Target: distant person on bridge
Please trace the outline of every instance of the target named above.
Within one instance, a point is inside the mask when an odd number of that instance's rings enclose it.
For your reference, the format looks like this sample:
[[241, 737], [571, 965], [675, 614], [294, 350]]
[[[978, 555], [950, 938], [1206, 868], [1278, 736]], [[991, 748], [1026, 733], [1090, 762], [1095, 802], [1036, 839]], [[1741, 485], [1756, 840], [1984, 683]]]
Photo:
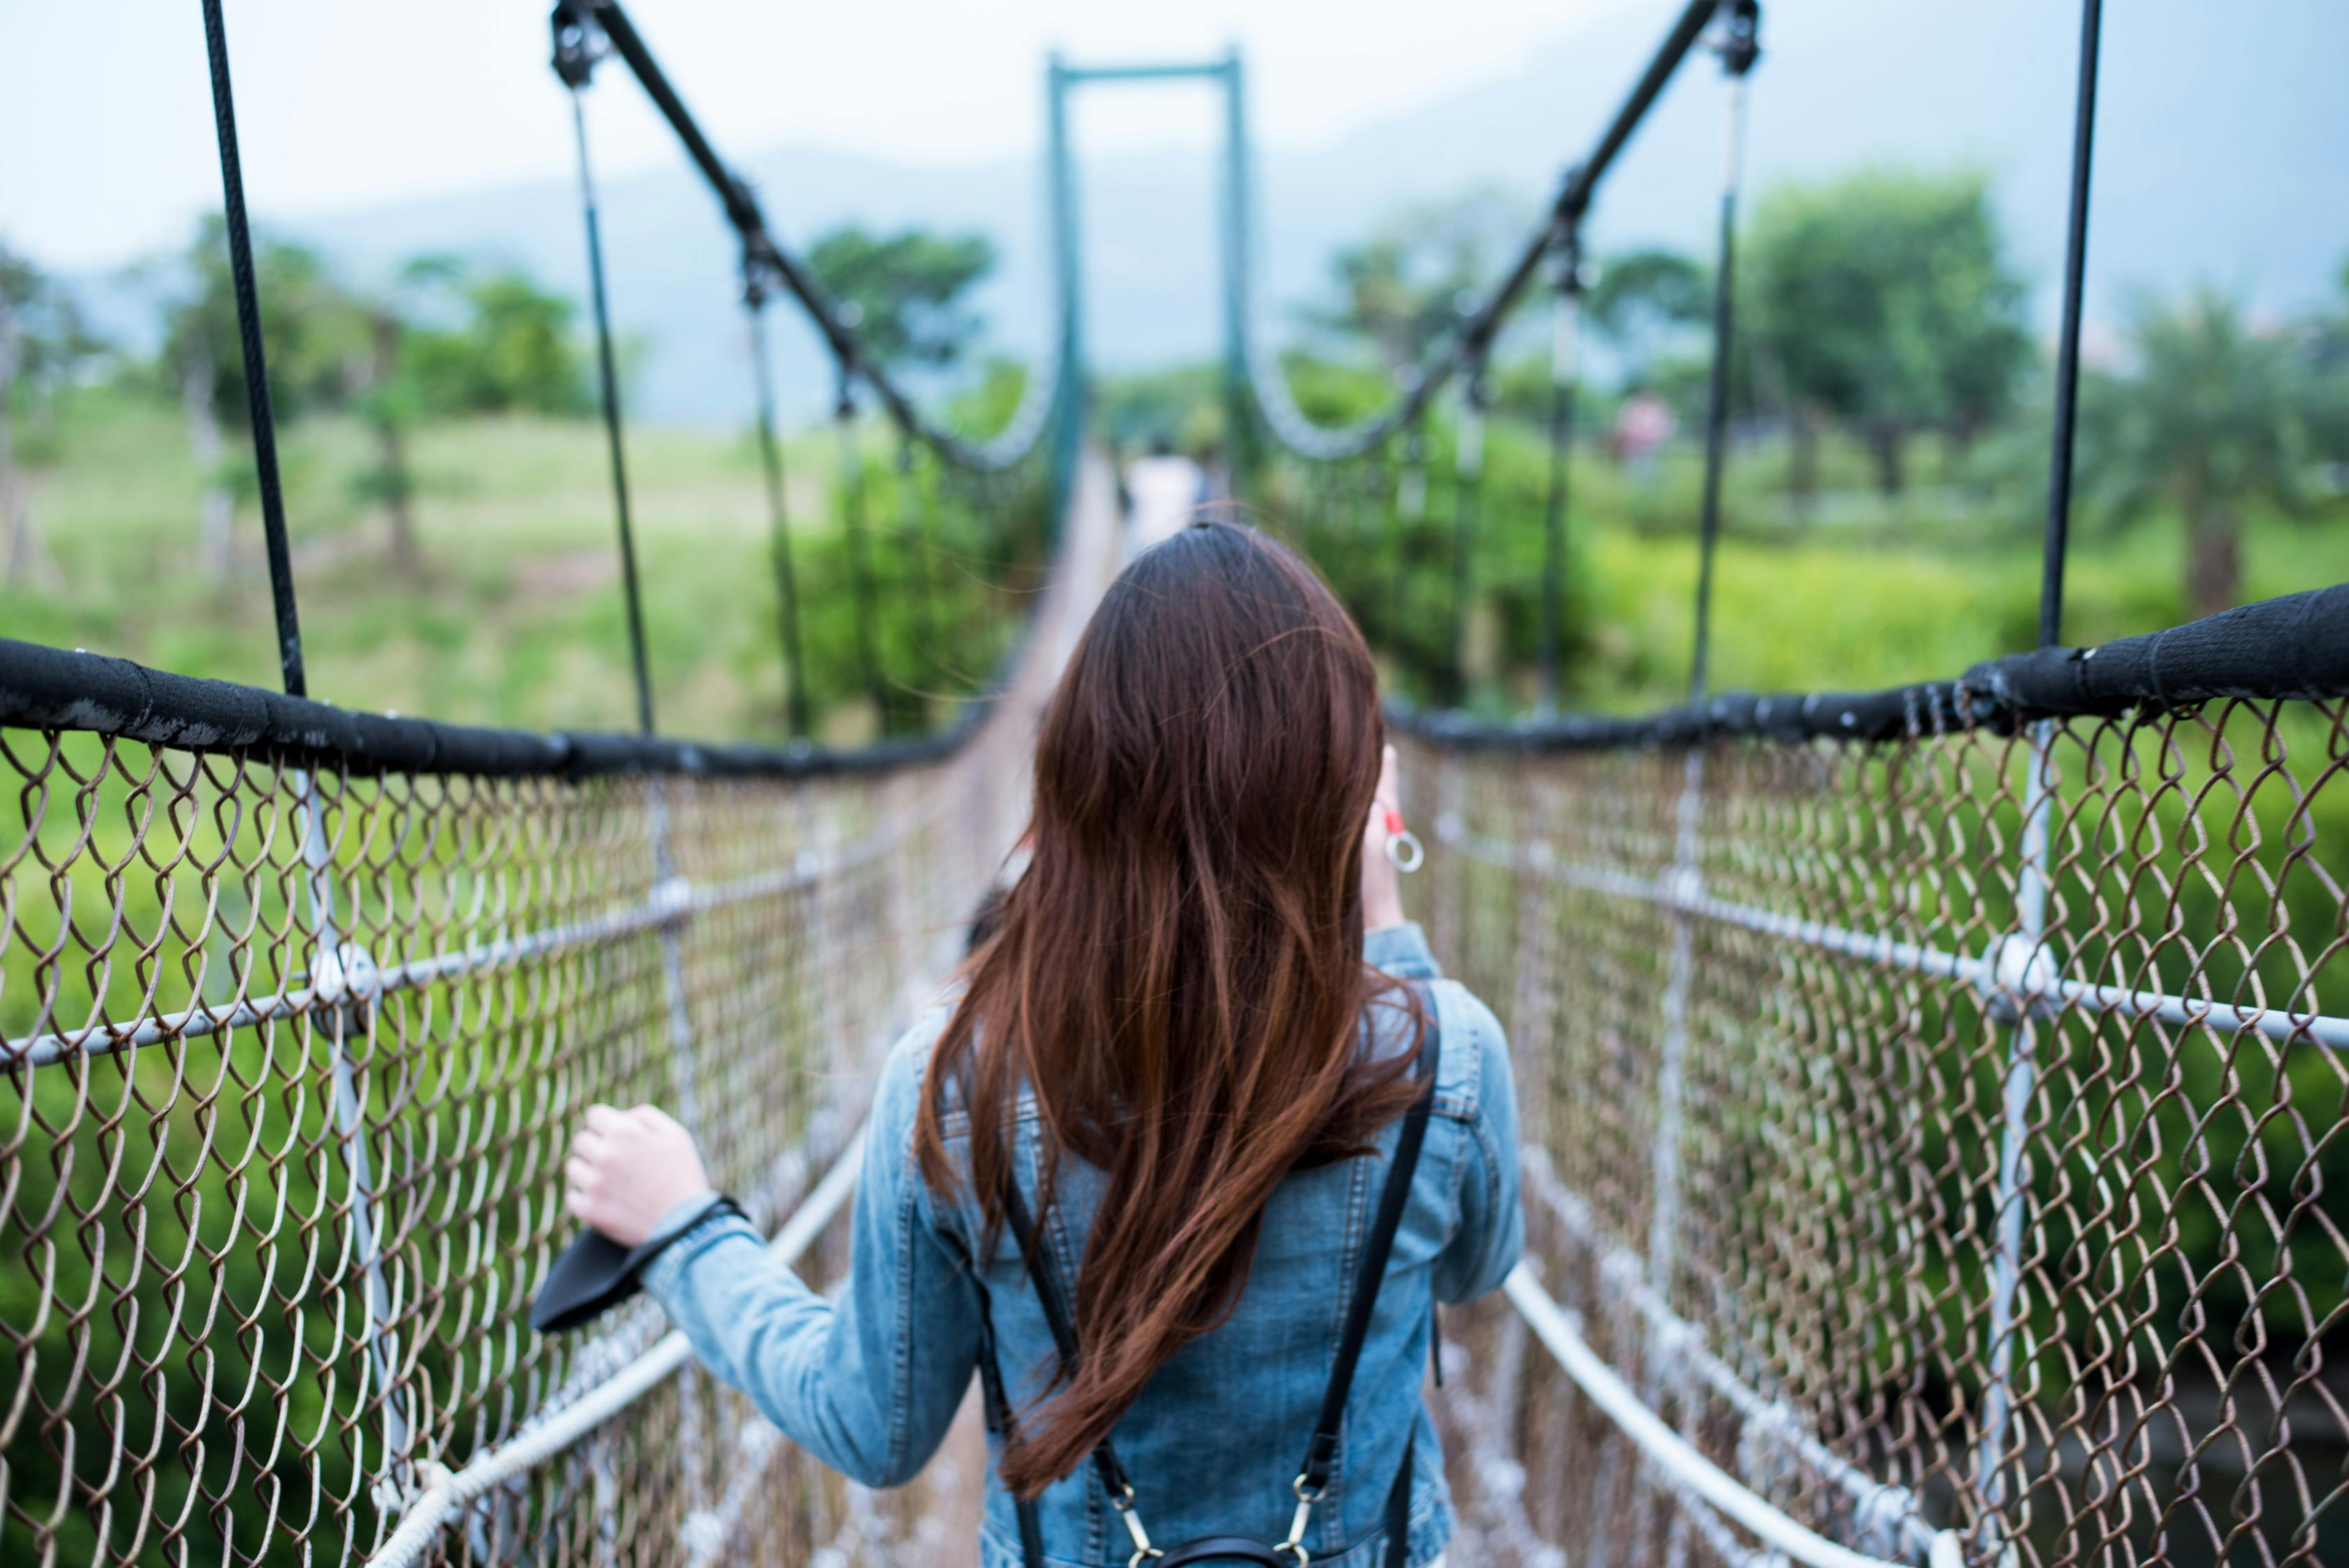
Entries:
[[1206, 472], [1198, 462], [1175, 451], [1171, 441], [1163, 436], [1154, 441], [1149, 453], [1126, 464], [1121, 483], [1127, 501], [1127, 558], [1173, 536], [1195, 519], [1200, 507], [1210, 498]]
[[1400, 903], [1393, 765], [1371, 657], [1358, 629], [1309, 565], [1253, 529], [1208, 521], [1140, 554], [1107, 592], [1048, 706], [1037, 747], [1030, 860], [951, 996], [901, 1040], [881, 1074], [855, 1199], [849, 1282], [835, 1306], [775, 1260], [743, 1219], [718, 1212], [689, 1136], [657, 1109], [591, 1109], [566, 1168], [571, 1213], [623, 1246], [660, 1245], [642, 1277], [707, 1364], [815, 1457], [866, 1486], [895, 1486], [923, 1469], [978, 1372], [994, 1450], [979, 1553], [984, 1568], [1120, 1568], [1144, 1561], [1398, 1568], [1438, 1563], [1454, 1525], [1437, 1433], [1421, 1397], [1439, 1302], [1462, 1303], [1500, 1286], [1521, 1250], [1515, 1099], [1507, 1046], [1490, 1011], [1441, 971]]

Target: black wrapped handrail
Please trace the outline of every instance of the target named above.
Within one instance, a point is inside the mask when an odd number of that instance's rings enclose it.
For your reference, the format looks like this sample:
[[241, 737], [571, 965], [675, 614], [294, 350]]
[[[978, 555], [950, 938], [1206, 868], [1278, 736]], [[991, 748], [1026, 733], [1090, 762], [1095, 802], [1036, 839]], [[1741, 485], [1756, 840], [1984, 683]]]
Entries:
[[2349, 583], [2252, 603], [2168, 629], [2086, 648], [2051, 648], [1983, 661], [1952, 680], [1860, 692], [1724, 693], [1706, 701], [1635, 716], [1567, 715], [1536, 722], [1501, 723], [1391, 703], [1391, 722], [1433, 745], [1459, 750], [1548, 752], [1669, 748], [1740, 737], [1790, 743], [1823, 739], [1882, 742], [1969, 729], [2009, 730], [2038, 719], [2159, 711], [2212, 700], [2315, 701], [2349, 697]]
[[948, 757], [970, 737], [999, 699], [1028, 639], [1022, 634], [984, 693], [968, 702], [952, 724], [926, 734], [887, 739], [858, 749], [679, 742], [638, 734], [546, 732], [446, 723], [426, 719], [357, 711], [235, 682], [172, 674], [119, 658], [0, 639], [0, 727], [93, 733], [175, 749], [241, 751], [343, 774], [576, 779], [621, 774], [784, 779], [881, 774]]
[[[1970, 729], [2010, 729], [2036, 719], [2156, 711], [2214, 700], [2315, 701], [2349, 697], [2349, 583], [2257, 602], [2175, 628], [2089, 648], [2044, 649], [1980, 662], [1957, 679], [1861, 692], [1731, 693], [1639, 716], [1568, 715], [1534, 723], [1501, 723], [1392, 704], [1391, 720], [1402, 732], [1445, 748], [1541, 752], [1672, 747], [1740, 737], [1794, 743], [1821, 739], [1879, 742]], [[634, 773], [722, 777], [806, 777], [879, 774], [945, 757], [959, 747], [992, 708], [1021, 651], [1009, 649], [991, 685], [946, 729], [844, 752], [810, 745], [709, 744], [624, 734], [523, 732], [357, 711], [240, 683], [171, 674], [121, 659], [0, 638], [0, 727], [97, 733], [174, 749], [244, 750], [346, 773], [574, 778]]]

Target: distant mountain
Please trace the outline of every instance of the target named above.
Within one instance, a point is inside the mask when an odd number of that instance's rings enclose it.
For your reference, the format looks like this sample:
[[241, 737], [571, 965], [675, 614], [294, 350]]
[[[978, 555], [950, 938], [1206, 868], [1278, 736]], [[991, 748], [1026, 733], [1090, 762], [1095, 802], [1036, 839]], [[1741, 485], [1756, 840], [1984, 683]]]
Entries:
[[[2090, 257], [2090, 315], [2110, 320], [2131, 288], [2210, 281], [2275, 312], [2323, 297], [2349, 257], [2349, 100], [2339, 82], [2349, 51], [2349, 5], [2341, 0], [2137, 0], [2106, 10]], [[2053, 319], [2068, 167], [2078, 7], [2068, 0], [1978, 0], [1963, 7], [1907, 0], [1774, 0], [1764, 5], [1764, 56], [1753, 79], [1747, 175], [1753, 188], [1878, 161], [1987, 168], [2044, 319]], [[1484, 184], [1522, 194], [1529, 213], [1591, 141], [1656, 41], [1669, 5], [1609, 10], [1527, 57], [1517, 71], [1313, 149], [1258, 152], [1259, 263], [1283, 333], [1293, 304], [1321, 291], [1330, 254], [1403, 207]], [[635, 412], [653, 419], [715, 422], [743, 419], [749, 398], [732, 246], [710, 199], [680, 162], [676, 170], [608, 182], [602, 196], [615, 308], [623, 329], [646, 344], [634, 387]], [[1088, 333], [1099, 363], [1130, 368], [1212, 354], [1217, 331], [1213, 155], [1202, 149], [1088, 160], [1081, 176]], [[842, 221], [988, 230], [1004, 260], [984, 299], [994, 347], [1017, 355], [1044, 341], [1044, 255], [1038, 160], [919, 168], [814, 148], [781, 147], [744, 159], [778, 230], [797, 244]], [[585, 288], [578, 217], [570, 186], [552, 182], [384, 207], [299, 224], [300, 231], [362, 274], [428, 249], [506, 255], [566, 288]], [[1589, 236], [1599, 251], [1643, 241], [1709, 246], [1722, 160], [1722, 89], [1710, 59], [1687, 66], [1602, 190]], [[780, 365], [792, 408], [805, 415], [823, 406], [825, 369], [806, 334], [785, 327]]]

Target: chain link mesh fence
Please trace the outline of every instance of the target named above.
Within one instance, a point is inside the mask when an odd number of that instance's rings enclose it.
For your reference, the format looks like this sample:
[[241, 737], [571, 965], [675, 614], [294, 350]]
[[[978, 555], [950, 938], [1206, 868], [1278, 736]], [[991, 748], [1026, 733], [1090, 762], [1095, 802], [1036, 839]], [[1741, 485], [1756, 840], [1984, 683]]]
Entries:
[[[659, 1314], [641, 1305], [595, 1339], [540, 1338], [526, 1329], [528, 1300], [574, 1227], [560, 1209], [560, 1165], [570, 1131], [591, 1101], [671, 1105], [697, 1129], [714, 1180], [777, 1218], [853, 1130], [877, 1050], [939, 975], [1023, 808], [1027, 742], [1016, 722], [991, 722], [945, 758], [866, 775], [503, 777], [360, 770], [289, 750], [172, 745], [63, 730], [0, 730], [0, 1019], [8, 1041], [0, 1075], [0, 1335], [7, 1345], [4, 1556], [12, 1563], [356, 1562], [368, 1552], [424, 1459], [454, 1466], [588, 1387], [654, 1337]], [[478, 1507], [449, 1545], [463, 1560], [672, 1561], [687, 1514], [723, 1501], [747, 1410], [692, 1376], [554, 1469]]]
[[[1434, 826], [1433, 940], [1502, 1010], [1518, 1051], [1530, 1259], [1595, 1349], [1723, 1469], [1826, 1537], [1894, 1558], [1917, 1554], [1932, 1526], [1961, 1529], [1976, 1560], [2025, 1565], [2349, 1562], [2349, 1379], [2340, 1364], [2349, 1262], [2349, 1023], [2323, 1011], [2349, 920], [2342, 883], [2349, 837], [2349, 704], [2237, 701], [1859, 743], [1750, 740], [1524, 753], [1415, 742], [1407, 767], [1413, 815]], [[1469, 1471], [1485, 1561], [1636, 1564], [1744, 1561], [1734, 1533], [1681, 1499], [1563, 1379], [1506, 1307], [1485, 1306], [1466, 1335], [1476, 1374], [1450, 1402], [1465, 1452], [1506, 1458]]]

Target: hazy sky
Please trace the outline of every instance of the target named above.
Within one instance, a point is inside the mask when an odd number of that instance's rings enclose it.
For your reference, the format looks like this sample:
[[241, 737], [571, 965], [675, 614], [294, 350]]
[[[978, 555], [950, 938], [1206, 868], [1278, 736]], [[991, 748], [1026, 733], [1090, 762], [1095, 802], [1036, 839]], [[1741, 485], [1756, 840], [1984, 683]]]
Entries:
[[[1042, 57], [1056, 46], [1081, 63], [1218, 53], [1235, 40], [1247, 50], [1258, 135], [1276, 143], [1310, 144], [1508, 68], [1532, 47], [1618, 0], [862, 0], [818, 5], [727, 0], [635, 0], [629, 13], [722, 149], [810, 141], [936, 164], [1024, 153], [1040, 144]], [[548, 0], [228, 0], [226, 9], [249, 202], [275, 218], [571, 172], [564, 95], [546, 66]], [[0, 238], [57, 266], [107, 265], [179, 241], [193, 215], [220, 201], [200, 10], [194, 0], [0, 0]], [[1089, 99], [1082, 110], [1087, 150], [1206, 142], [1213, 125], [1209, 95], [1174, 88]], [[673, 141], [616, 62], [594, 96], [598, 171], [618, 173], [677, 157]]]

